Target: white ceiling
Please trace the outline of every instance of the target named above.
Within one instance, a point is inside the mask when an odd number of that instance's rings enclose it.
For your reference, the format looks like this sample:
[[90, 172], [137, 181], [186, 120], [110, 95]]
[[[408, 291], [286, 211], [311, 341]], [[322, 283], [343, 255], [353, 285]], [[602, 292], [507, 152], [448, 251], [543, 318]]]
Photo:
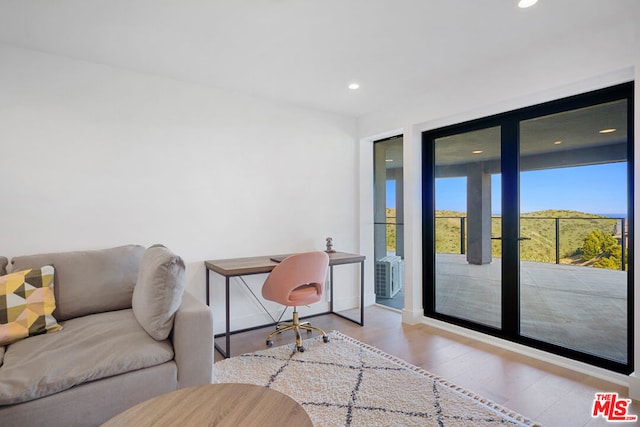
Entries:
[[[634, 32], [640, 21], [640, 0], [541, 0], [531, 9], [518, 9], [516, 0], [78, 0], [0, 0], [0, 43], [48, 52], [215, 87], [220, 87], [319, 109], [357, 116], [376, 110], [416, 92], [427, 92], [446, 77], [494, 67], [502, 61], [518, 61], [532, 51], [553, 50], [564, 37], [595, 33], [615, 27]], [[360, 82], [361, 90], [349, 91], [346, 85], [353, 81]]]

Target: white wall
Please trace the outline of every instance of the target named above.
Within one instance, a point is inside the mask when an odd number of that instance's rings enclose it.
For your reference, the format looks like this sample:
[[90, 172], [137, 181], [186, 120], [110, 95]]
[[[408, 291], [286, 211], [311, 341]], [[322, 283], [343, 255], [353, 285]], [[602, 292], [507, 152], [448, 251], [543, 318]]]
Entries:
[[[421, 135], [424, 131], [504, 112], [629, 81], [636, 79], [636, 93], [640, 76], [640, 41], [636, 22], [626, 22], [616, 27], [598, 28], [585, 34], [568, 34], [553, 45], [534, 47], [523, 47], [521, 54], [504, 58], [491, 64], [470, 64], [466, 70], [452, 70], [448, 78], [439, 80], [430, 88], [417, 88], [412, 96], [389, 103], [388, 107], [361, 117], [358, 122], [361, 151], [360, 165], [374, 162], [370, 154], [372, 142], [391, 135], [404, 134], [405, 236], [405, 305], [402, 320], [407, 323], [428, 323], [536, 357], [624, 384], [634, 381], [634, 376], [629, 378], [555, 357], [520, 346], [513, 346], [506, 342], [434, 321], [423, 316], [421, 244], [422, 229], [421, 188]], [[372, 174], [361, 173], [361, 252], [373, 255], [373, 220], [364, 210], [365, 206], [373, 206], [372, 194], [364, 190], [373, 187]], [[640, 100], [636, 96], [636, 147], [638, 139], [637, 125], [640, 112]], [[633, 398], [640, 398], [640, 379], [633, 391]], [[636, 314], [635, 331], [640, 335], [640, 316]], [[636, 295], [640, 295], [640, 280], [636, 277]], [[636, 366], [640, 366], [640, 352], [636, 351]], [[637, 211], [640, 197], [635, 195]]]
[[[336, 250], [358, 251], [358, 150], [355, 119], [271, 102], [247, 96], [12, 47], [0, 45], [0, 193], [1, 215], [0, 254], [9, 257], [40, 252], [102, 248], [131, 243], [149, 245], [161, 242], [183, 257], [188, 265], [188, 289], [204, 300], [205, 274], [203, 260], [324, 249], [325, 237], [333, 236]], [[237, 326], [252, 322], [259, 309], [240, 294], [235, 302], [233, 316]], [[214, 279], [216, 329], [220, 331], [222, 315], [221, 288]]]

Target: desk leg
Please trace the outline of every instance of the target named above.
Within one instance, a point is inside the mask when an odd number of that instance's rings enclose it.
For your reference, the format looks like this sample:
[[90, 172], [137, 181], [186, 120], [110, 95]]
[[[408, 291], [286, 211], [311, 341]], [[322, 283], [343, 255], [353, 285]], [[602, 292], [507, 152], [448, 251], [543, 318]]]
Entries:
[[334, 307], [333, 300], [334, 302], [333, 285], [333, 266], [330, 266], [330, 283], [331, 293], [330, 312], [333, 314], [357, 324], [364, 326], [364, 260], [360, 264], [360, 319], [359, 321], [334, 311]]
[[361, 299], [360, 304], [360, 325], [364, 327], [364, 261], [363, 261], [359, 264], [361, 264], [360, 279], [360, 295]]
[[207, 306], [210, 306], [210, 270], [207, 268], [205, 268], [206, 272], [206, 302]]
[[226, 354], [224, 355], [225, 359], [230, 357], [230, 285], [229, 287], [230, 281], [230, 277], [226, 276], [225, 279], [225, 295], [226, 315], [225, 313], [226, 321], [226, 333], [225, 337], [226, 343]]
[[214, 348], [225, 358], [230, 358], [230, 297], [229, 293], [230, 289], [230, 279], [227, 275], [225, 277], [225, 331], [224, 335], [226, 348], [224, 350], [215, 342], [215, 338], [222, 336], [222, 334], [214, 335]]
[[333, 313], [334, 311], [334, 297], [333, 278], [333, 266], [329, 266], [330, 274], [330, 312]]

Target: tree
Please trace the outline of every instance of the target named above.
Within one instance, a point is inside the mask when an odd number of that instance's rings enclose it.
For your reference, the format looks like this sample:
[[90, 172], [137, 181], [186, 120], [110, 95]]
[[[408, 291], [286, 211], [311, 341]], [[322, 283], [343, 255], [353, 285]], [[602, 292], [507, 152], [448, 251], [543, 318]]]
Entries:
[[593, 266], [599, 268], [616, 269], [620, 269], [620, 260], [614, 257], [601, 257], [597, 262], [593, 264]]
[[603, 268], [619, 269], [621, 266], [621, 260], [622, 248], [613, 236], [606, 234], [599, 230], [592, 230], [585, 238], [582, 247], [582, 258], [587, 261], [597, 258], [599, 259], [594, 263], [594, 267]]
[[596, 258], [601, 252], [601, 248], [602, 246], [600, 237], [603, 233], [598, 230], [594, 230], [585, 236], [584, 241], [582, 247], [582, 258], [585, 260], [590, 260]]

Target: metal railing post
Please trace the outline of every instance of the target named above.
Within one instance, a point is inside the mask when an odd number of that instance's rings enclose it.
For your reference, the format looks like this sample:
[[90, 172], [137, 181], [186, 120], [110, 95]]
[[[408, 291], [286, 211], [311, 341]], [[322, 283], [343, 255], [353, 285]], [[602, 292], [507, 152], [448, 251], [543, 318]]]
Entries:
[[626, 237], [626, 229], [625, 218], [619, 218], [621, 227], [621, 243], [620, 241], [621, 248], [621, 270], [625, 272], [625, 263], [626, 259], [625, 255]]
[[556, 254], [556, 264], [560, 264], [560, 229], [559, 225], [560, 221], [560, 218], [556, 217], [555, 220], [555, 226]]
[[465, 233], [465, 217], [460, 217], [460, 228], [461, 232], [460, 237], [460, 252], [461, 254], [465, 254], [465, 237], [464, 239]]

